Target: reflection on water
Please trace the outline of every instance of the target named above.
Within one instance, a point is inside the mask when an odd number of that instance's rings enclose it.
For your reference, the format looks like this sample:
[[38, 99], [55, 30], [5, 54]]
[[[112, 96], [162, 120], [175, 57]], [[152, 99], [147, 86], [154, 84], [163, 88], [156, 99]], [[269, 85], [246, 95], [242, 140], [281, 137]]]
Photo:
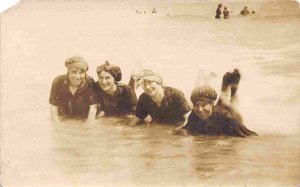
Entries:
[[[99, 182], [114, 184], [147, 185], [159, 186], [163, 184], [169, 186], [192, 186], [201, 184], [214, 185], [244, 185], [248, 184], [259, 185], [296, 185], [300, 177], [299, 158], [300, 151], [299, 140], [296, 136], [292, 137], [284, 136], [264, 136], [247, 138], [213, 137], [202, 136], [192, 137], [170, 136], [169, 131], [174, 127], [156, 124], [133, 127], [129, 127], [117, 119], [103, 119], [94, 124], [86, 124], [70, 122], [62, 124], [55, 124], [52, 128], [54, 157], [55, 163], [67, 178], [76, 178], [78, 183], [84, 182], [83, 178], [93, 176], [91, 181], [87, 181], [89, 185]], [[229, 145], [222, 146], [217, 143], [224, 140]]]

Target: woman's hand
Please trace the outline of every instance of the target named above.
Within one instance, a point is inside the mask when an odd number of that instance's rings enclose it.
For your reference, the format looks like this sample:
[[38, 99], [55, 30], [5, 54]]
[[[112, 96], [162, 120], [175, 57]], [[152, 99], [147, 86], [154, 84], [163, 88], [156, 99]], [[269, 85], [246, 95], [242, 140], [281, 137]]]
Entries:
[[105, 114], [105, 112], [104, 111], [100, 111], [97, 115], [96, 118], [100, 118], [104, 116]]
[[132, 121], [129, 122], [129, 126], [136, 126], [142, 119], [136, 117], [132, 117], [134, 118], [130, 120]]
[[152, 122], [152, 118], [149, 114], [147, 117], [142, 120], [146, 123], [151, 123]]
[[225, 146], [226, 147], [230, 145], [230, 143], [226, 141], [221, 140], [217, 142], [216, 145], [219, 146]]
[[50, 105], [51, 117], [53, 122], [57, 123], [62, 121], [62, 117], [59, 116], [58, 111], [58, 107], [53, 105]]

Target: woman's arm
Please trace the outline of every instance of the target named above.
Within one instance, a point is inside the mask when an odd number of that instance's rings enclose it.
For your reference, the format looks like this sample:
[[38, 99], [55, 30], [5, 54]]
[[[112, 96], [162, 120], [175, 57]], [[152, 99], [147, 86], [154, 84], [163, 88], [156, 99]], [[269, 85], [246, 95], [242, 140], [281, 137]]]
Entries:
[[175, 105], [177, 112], [178, 115], [182, 116], [182, 117], [184, 120], [183, 127], [187, 122], [187, 120], [191, 112], [191, 108], [188, 103], [184, 95], [180, 90], [176, 89], [174, 89], [174, 91], [173, 100], [174, 100], [176, 104]]
[[187, 112], [183, 117], [184, 118], [184, 122], [182, 126], [183, 127], [187, 124], [189, 115], [190, 115], [191, 111]]
[[50, 103], [51, 117], [54, 122], [60, 122], [61, 120], [58, 113], [58, 107], [51, 104]]
[[129, 126], [135, 126], [143, 120], [139, 118], [135, 116], [134, 115], [133, 120], [132, 118], [129, 124]]
[[186, 126], [188, 122], [189, 116], [191, 114], [191, 110], [190, 112], [186, 113], [184, 116], [185, 121], [184, 122], [182, 125], [171, 131], [171, 134], [178, 135], [187, 136], [188, 134], [188, 130], [187, 132]]
[[188, 131], [184, 128], [186, 126], [187, 122], [187, 120], [186, 120], [183, 125], [180, 126], [170, 131], [170, 134], [177, 135], [187, 136], [188, 135]]
[[97, 104], [93, 104], [95, 105], [90, 105], [90, 108], [88, 116], [87, 121], [91, 121], [95, 119], [96, 118], [97, 108]]
[[126, 85], [125, 87], [124, 85], [124, 92], [123, 97], [125, 101], [126, 109], [129, 113], [134, 114], [136, 110], [137, 100], [137, 98], [135, 92], [131, 87]]

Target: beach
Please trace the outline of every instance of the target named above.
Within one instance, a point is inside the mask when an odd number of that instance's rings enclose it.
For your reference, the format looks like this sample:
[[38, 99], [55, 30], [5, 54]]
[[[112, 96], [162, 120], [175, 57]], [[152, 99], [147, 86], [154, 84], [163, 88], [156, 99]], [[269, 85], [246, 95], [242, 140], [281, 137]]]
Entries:
[[[222, 2], [231, 11], [229, 20], [218, 20], [214, 19], [218, 1], [192, 1], [178, 0], [174, 1], [160, 0], [153, 1], [133, 0], [128, 1], [64, 0], [26, 0], [1, 14], [1, 185], [6, 186], [198, 186], [296, 186], [300, 184], [300, 67], [299, 63], [300, 51], [300, 9], [297, 1], [269, 0], [256, 1], [228, 0]], [[202, 70], [215, 72], [217, 76], [212, 85], [220, 92], [222, 77], [225, 72], [238, 68], [242, 76], [239, 89], [239, 109], [248, 128], [258, 133], [259, 137], [243, 138], [193, 136], [183, 137], [170, 135], [169, 131], [175, 127], [155, 124], [132, 127], [126, 126], [123, 119], [108, 118], [99, 120], [90, 124], [71, 121], [60, 124], [53, 124], [50, 118], [49, 98], [52, 81], [58, 75], [67, 73], [63, 62], [72, 55], [81, 55], [87, 59], [89, 66], [88, 74], [97, 80], [96, 66], [103, 64], [106, 60], [121, 67], [123, 75], [122, 82], [127, 83], [132, 72], [138, 67], [150, 67], [162, 75], [164, 84], [182, 90], [188, 100]], [[244, 17], [238, 15], [245, 5], [257, 13]], [[230, 146], [218, 146], [217, 141], [228, 141]], [[154, 8], [158, 11], [154, 14], [150, 13]]]

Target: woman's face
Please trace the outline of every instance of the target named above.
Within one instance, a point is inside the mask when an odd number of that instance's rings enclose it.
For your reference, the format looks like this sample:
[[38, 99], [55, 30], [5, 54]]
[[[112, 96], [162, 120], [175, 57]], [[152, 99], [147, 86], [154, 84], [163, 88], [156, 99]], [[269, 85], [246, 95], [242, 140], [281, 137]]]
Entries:
[[144, 90], [146, 94], [150, 96], [154, 96], [158, 94], [158, 93], [161, 89], [161, 85], [156, 82], [148, 80], [143, 80], [142, 85]]
[[202, 119], [206, 119], [210, 117], [212, 113], [213, 107], [211, 103], [209, 103], [201, 101], [197, 101], [197, 102], [193, 104], [193, 111], [198, 117]]
[[107, 92], [113, 89], [114, 89], [115, 83], [114, 77], [109, 73], [105, 71], [103, 71], [98, 74], [99, 79], [99, 83], [100, 87], [104, 90], [103, 91]]
[[78, 86], [83, 83], [84, 80], [86, 75], [86, 71], [80, 68], [72, 68], [68, 70], [68, 79], [71, 85], [76, 86]]

